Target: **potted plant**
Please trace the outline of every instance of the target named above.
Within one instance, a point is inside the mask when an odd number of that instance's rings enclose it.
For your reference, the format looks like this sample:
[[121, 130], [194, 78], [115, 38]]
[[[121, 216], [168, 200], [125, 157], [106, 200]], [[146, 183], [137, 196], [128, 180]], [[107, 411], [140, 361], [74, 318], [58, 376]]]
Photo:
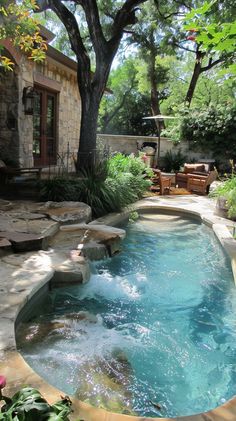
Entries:
[[236, 220], [236, 176], [233, 171], [230, 177], [215, 189], [210, 195], [212, 197], [217, 197], [216, 210], [217, 208], [216, 213], [220, 216], [234, 220]]

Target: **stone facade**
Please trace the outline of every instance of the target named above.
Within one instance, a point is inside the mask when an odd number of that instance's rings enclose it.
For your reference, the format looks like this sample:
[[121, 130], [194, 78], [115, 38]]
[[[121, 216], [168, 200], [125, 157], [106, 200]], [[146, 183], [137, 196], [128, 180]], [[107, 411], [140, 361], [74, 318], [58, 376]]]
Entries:
[[69, 171], [74, 171], [73, 155], [77, 152], [80, 132], [81, 108], [81, 102], [77, 82], [77, 78], [76, 63], [63, 55], [50, 46], [48, 48], [46, 60], [41, 64], [37, 64], [30, 61], [23, 55], [11, 48], [6, 45], [6, 51], [10, 58], [15, 62], [14, 71], [2, 72], [0, 75], [0, 158], [10, 164], [18, 165], [22, 167], [34, 167], [33, 148], [33, 115], [25, 115], [23, 100], [23, 89], [26, 87], [44, 88], [56, 95], [57, 108], [56, 141], [57, 167], [66, 166]]
[[18, 162], [19, 158], [19, 137], [18, 114], [19, 101], [18, 92], [18, 70], [16, 67], [12, 72], [0, 71], [0, 157], [4, 157], [7, 161], [13, 165]]

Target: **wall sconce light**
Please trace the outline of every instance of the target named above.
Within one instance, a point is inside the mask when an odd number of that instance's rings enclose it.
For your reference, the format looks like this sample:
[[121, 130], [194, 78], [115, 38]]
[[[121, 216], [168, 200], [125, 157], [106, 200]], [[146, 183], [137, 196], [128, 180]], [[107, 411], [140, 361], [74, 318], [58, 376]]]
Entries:
[[22, 101], [24, 105], [24, 113], [27, 115], [33, 115], [34, 111], [34, 100], [35, 94], [34, 90], [32, 86], [28, 86], [23, 88], [23, 94]]

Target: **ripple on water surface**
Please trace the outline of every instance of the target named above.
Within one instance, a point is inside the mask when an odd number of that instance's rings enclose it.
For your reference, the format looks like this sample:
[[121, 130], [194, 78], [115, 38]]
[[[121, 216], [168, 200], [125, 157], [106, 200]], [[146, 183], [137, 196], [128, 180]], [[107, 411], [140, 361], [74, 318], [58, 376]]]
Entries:
[[45, 379], [67, 393], [75, 393], [79, 398], [114, 411], [145, 416], [173, 416], [193, 414], [211, 409], [221, 404], [236, 393], [236, 293], [229, 262], [212, 233], [207, 227], [183, 218], [148, 214], [143, 216], [134, 224], [130, 224], [121, 255], [93, 264], [91, 280], [87, 284], [55, 290], [51, 293], [49, 305], [32, 321], [22, 324], [17, 335], [18, 345], [27, 362]]

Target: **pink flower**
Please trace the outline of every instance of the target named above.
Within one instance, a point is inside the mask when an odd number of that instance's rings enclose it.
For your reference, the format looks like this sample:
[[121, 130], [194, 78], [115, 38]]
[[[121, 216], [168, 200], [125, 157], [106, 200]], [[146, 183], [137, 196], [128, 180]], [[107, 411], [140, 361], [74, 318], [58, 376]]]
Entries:
[[144, 162], [147, 161], [147, 157], [148, 156], [144, 155], [142, 156], [141, 157], [141, 158]]
[[2, 375], [0, 375], [0, 390], [4, 388], [6, 385], [6, 377]]

